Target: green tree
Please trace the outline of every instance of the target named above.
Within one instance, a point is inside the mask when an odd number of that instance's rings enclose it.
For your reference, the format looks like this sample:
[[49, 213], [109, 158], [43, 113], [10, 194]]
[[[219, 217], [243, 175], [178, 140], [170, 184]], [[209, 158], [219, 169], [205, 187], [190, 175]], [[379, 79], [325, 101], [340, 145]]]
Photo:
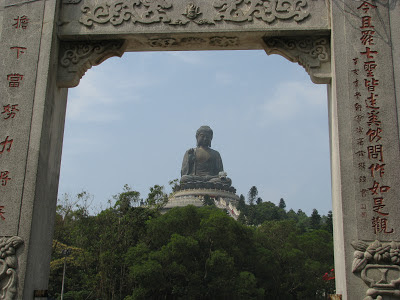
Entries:
[[[73, 207], [62, 207], [64, 202], [60, 201], [58, 212], [68, 212], [64, 217], [59, 214], [57, 218], [61, 221], [56, 224], [56, 232], [62, 232], [57, 227], [62, 226], [65, 230], [63, 235], [57, 235], [62, 239], [67, 241], [67, 243], [58, 240], [54, 241], [54, 245], [64, 244], [73, 249], [81, 249], [78, 255], [68, 257], [67, 264], [67, 276], [65, 288], [65, 299], [83, 300], [106, 299], [123, 299], [128, 295], [132, 294], [132, 285], [128, 275], [129, 269], [125, 261], [125, 257], [127, 250], [138, 242], [139, 238], [143, 236], [146, 228], [146, 221], [158, 215], [157, 211], [141, 207], [129, 207], [129, 205], [122, 205], [130, 202], [126, 199], [138, 195], [138, 193], [124, 188], [123, 192], [117, 195], [115, 205], [101, 212], [94, 217], [89, 214], [85, 205], [78, 202]], [[53, 252], [49, 288], [50, 293], [57, 296], [61, 289], [62, 268], [59, 267], [60, 255], [56, 245]], [[74, 259], [73, 263], [69, 263], [70, 259]], [[81, 200], [85, 198], [83, 193]]]
[[249, 203], [250, 205], [254, 205], [254, 203], [258, 195], [258, 190], [256, 186], [252, 186], [249, 191], [248, 193], [248, 197]]
[[161, 209], [163, 207], [167, 204], [168, 200], [168, 196], [164, 191], [164, 187], [159, 185], [155, 185], [152, 187], [150, 187], [150, 191], [145, 201], [145, 204], [150, 207], [154, 208], [157, 210]]
[[170, 181], [169, 182], [169, 186], [170, 184], [173, 193], [179, 191], [180, 189], [180, 183], [179, 179], [174, 179]]
[[333, 293], [333, 284], [324, 282], [321, 276], [333, 268], [333, 249], [332, 234], [328, 231], [331, 215], [320, 217], [319, 229], [312, 228], [310, 217], [300, 210], [296, 213], [292, 210], [287, 211], [271, 202], [263, 202], [256, 205], [246, 205], [242, 196], [242, 222], [253, 226], [244, 225], [227, 216], [223, 211], [211, 206], [174, 208], [162, 216], [156, 206], [166, 198], [162, 187], [157, 185], [151, 188], [147, 200], [148, 206], [136, 206], [141, 196], [127, 186], [115, 198], [115, 204], [95, 215], [89, 213], [90, 194], [83, 192], [74, 197], [69, 196], [58, 203], [53, 251], [49, 291], [57, 297], [61, 289], [62, 267], [64, 260], [60, 253], [65, 248], [73, 249], [71, 256], [67, 257], [67, 271], [65, 299], [84, 300], [106, 299], [121, 300], [144, 299], [323, 299], [324, 293]]
[[284, 210], [286, 208], [286, 204], [283, 198], [281, 198], [279, 202], [279, 203], [278, 207]]
[[121, 213], [127, 213], [128, 210], [133, 206], [139, 206], [142, 199], [140, 197], [140, 193], [136, 191], [133, 191], [126, 183], [123, 188], [123, 192], [113, 196], [113, 197], [116, 201], [115, 206]]
[[298, 216], [294, 211], [295, 210], [291, 209], [286, 213], [286, 215], [288, 219], [293, 220], [297, 223], [299, 217]]
[[[174, 208], [164, 215], [149, 221], [147, 235], [141, 244], [136, 245], [128, 251], [127, 260], [132, 265], [130, 275], [133, 280], [134, 288], [132, 299], [153, 299], [159, 297], [177, 299], [215, 299], [238, 298], [238, 291], [233, 284], [245, 268], [255, 264], [250, 262], [252, 251], [252, 231], [229, 217], [221, 210], [211, 207], [196, 208], [191, 206], [180, 208]], [[149, 277], [153, 272], [157, 272], [157, 284]]]
[[319, 214], [317, 209], [313, 209], [310, 219], [310, 225], [312, 229], [319, 229], [321, 224], [321, 218], [320, 214]]
[[331, 233], [333, 233], [333, 218], [332, 211], [329, 211], [328, 213], [324, 227], [324, 229]]
[[310, 219], [300, 208], [297, 212], [297, 227], [303, 232], [307, 231], [310, 227]]
[[238, 201], [237, 208], [237, 209], [242, 212], [240, 213], [245, 213], [246, 208], [245, 197], [241, 194]]

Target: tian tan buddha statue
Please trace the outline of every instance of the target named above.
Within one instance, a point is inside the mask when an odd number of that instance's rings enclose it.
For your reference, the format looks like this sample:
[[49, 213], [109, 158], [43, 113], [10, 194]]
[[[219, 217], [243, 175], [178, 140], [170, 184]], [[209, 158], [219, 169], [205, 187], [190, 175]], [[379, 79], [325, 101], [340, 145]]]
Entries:
[[229, 191], [235, 193], [236, 190], [231, 186], [231, 179], [228, 178], [226, 172], [223, 171], [223, 166], [221, 157], [218, 151], [211, 149], [211, 141], [213, 137], [213, 130], [208, 126], [201, 126], [196, 133], [197, 147], [187, 150], [184, 156], [182, 166], [181, 173], [180, 188], [181, 190], [188, 189], [217, 189]]

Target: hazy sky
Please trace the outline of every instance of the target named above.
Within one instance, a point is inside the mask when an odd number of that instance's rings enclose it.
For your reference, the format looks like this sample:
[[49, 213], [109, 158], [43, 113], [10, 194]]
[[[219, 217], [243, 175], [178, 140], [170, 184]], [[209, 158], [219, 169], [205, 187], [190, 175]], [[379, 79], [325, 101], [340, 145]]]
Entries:
[[168, 181], [179, 178], [183, 155], [187, 149], [196, 146], [195, 132], [202, 125], [208, 125], [215, 131], [211, 147], [221, 153], [225, 170], [239, 193], [246, 196], [251, 186], [257, 186], [261, 199], [279, 204], [279, 198], [284, 198], [288, 208], [301, 209], [309, 215], [314, 207], [323, 215], [331, 209], [331, 198], [327, 101], [326, 85], [314, 85], [302, 67], [276, 55], [269, 56], [263, 51], [245, 51], [162, 52], [140, 53], [125, 53], [122, 58], [112, 58], [88, 71], [77, 87], [69, 90], [59, 191], [59, 198], [65, 193], [74, 195], [84, 190], [93, 195], [93, 206], [98, 209], [107, 207], [107, 200], [121, 191], [125, 183], [145, 197], [153, 184], [163, 185], [170, 191]]

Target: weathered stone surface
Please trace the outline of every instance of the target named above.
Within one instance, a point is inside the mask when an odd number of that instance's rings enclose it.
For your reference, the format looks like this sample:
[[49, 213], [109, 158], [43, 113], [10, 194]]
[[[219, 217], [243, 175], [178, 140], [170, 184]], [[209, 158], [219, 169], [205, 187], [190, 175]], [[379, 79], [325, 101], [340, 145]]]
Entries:
[[239, 197], [235, 193], [227, 191], [214, 189], [189, 189], [176, 192], [171, 195], [167, 204], [163, 207], [163, 211], [165, 212], [174, 207], [183, 207], [189, 205], [193, 205], [197, 207], [200, 207], [204, 205], [204, 197], [208, 196], [213, 199], [215, 199], [215, 203], [218, 208], [225, 209], [234, 210], [234, 213], [230, 215], [236, 218], [239, 214], [236, 208], [237, 201], [239, 201]]
[[332, 160], [333, 204], [335, 253], [335, 266], [337, 293], [342, 294], [345, 299], [358, 299], [382, 296], [385, 300], [400, 292], [397, 283], [383, 293], [375, 291], [373, 295], [361, 278], [351, 273], [355, 253], [351, 243], [357, 241], [368, 243], [375, 240], [382, 242], [399, 241], [400, 204], [398, 200], [400, 193], [400, 186], [398, 173], [400, 169], [398, 119], [395, 89], [399, 82], [393, 79], [393, 57], [390, 33], [391, 20], [389, 16], [393, 10], [399, 11], [399, 7], [392, 1], [385, 2], [371, 1], [350, 1], [348, 2], [335, 2], [332, 6], [332, 36], [333, 78], [330, 93], [331, 150]]
[[16, 248], [15, 259], [19, 262], [14, 267], [18, 288], [5, 299], [32, 299], [34, 289], [47, 290], [49, 267], [60, 163], [67, 90], [56, 88], [56, 83], [58, 48], [55, 29], [58, 3], [54, 1], [26, 1], [8, 0], [3, 2], [0, 51], [0, 143], [6, 142], [0, 146], [0, 172], [0, 238], [7, 239], [15, 235], [23, 240], [24, 244]]
[[281, 55], [289, 60], [289, 61], [296, 62], [303, 66], [310, 76], [312, 81], [319, 84], [324, 83], [330, 83], [331, 79], [331, 59], [330, 36], [313, 36], [307, 37], [302, 36], [298, 37], [264, 37], [265, 50], [268, 55], [275, 54]]
[[19, 237], [15, 236], [8, 238], [6, 237], [0, 238], [0, 294], [2, 298], [7, 300], [16, 298], [18, 289], [18, 275], [17, 271], [18, 265], [18, 260], [16, 254], [16, 250], [23, 244], [23, 240]]
[[0, 148], [0, 191], [3, 199], [7, 199], [9, 204], [3, 209], [7, 217], [1, 224], [1, 234], [7, 236], [13, 236], [18, 234], [18, 225], [21, 213], [20, 209], [24, 184], [28, 145], [32, 115], [34, 94], [36, 82], [37, 63], [39, 55], [41, 33], [43, 14], [43, 3], [39, 2], [31, 5], [6, 7], [0, 48], [0, 53], [7, 53], [8, 59], [0, 60], [0, 88], [2, 92], [0, 106], [1, 110], [0, 119], [0, 143], [4, 143]]
[[[328, 86], [329, 106], [336, 277], [337, 293], [343, 295], [343, 299], [391, 299], [400, 296], [399, 280], [400, 272], [397, 260], [400, 237], [400, 189], [399, 105], [400, 89], [400, 6], [397, 0], [380, 1], [370, 0], [351, 1], [279, 0], [248, 1], [220, 0], [213, 1], [127, 0], [114, 1], [108, 0], [0, 0], [0, 84], [1, 88], [0, 101], [0, 239], [5, 240], [17, 236], [25, 242], [14, 249], [18, 265], [12, 268], [18, 275], [18, 292], [8, 298], [31, 299], [34, 289], [46, 290], [48, 276], [52, 233], [57, 191], [67, 91], [57, 87], [57, 78], [60, 86], [71, 86], [78, 83], [80, 77], [87, 68], [100, 62], [111, 55], [120, 55], [125, 51], [248, 49], [264, 49], [269, 53], [277, 53], [304, 66], [315, 83], [332, 83]], [[72, 60], [62, 66], [61, 59], [76, 45], [100, 43], [125, 41], [116, 52], [79, 55], [75, 65]], [[59, 55], [59, 41], [56, 36], [56, 25], [59, 39], [64, 42]], [[194, 196], [181, 194], [181, 201]], [[193, 193], [191, 189], [180, 192]], [[62, 13], [58, 19], [58, 7]]]
[[61, 43], [60, 48], [59, 69], [58, 73], [57, 86], [65, 88], [78, 86], [80, 80], [87, 70], [94, 66], [98, 65], [107, 59], [113, 56], [122, 57], [126, 47], [126, 42], [122, 40], [114, 40], [106, 41], [70, 42]]
[[[105, 37], [114, 35], [129, 36], [127, 51], [160, 50], [167, 48], [172, 50], [187, 49], [262, 49], [261, 37], [268, 32], [290, 32], [302, 30], [329, 31], [330, 27], [329, 14], [329, 1], [302, 0], [250, 1], [219, 0], [215, 1], [198, 1], [144, 0], [140, 1], [128, 0], [119, 1], [95, 0], [84, 0], [80, 1], [64, 1], [60, 25], [60, 36], [64, 38], [73, 39], [86, 34]], [[166, 43], [152, 43], [143, 33], [153, 34], [154, 38], [173, 41]], [[225, 40], [223, 43], [219, 42], [221, 38]]]

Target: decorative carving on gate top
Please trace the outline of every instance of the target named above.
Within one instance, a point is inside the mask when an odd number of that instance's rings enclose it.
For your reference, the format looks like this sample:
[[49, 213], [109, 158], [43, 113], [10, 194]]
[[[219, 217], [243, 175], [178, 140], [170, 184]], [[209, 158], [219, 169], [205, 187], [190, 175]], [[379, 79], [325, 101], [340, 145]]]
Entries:
[[182, 26], [187, 24], [191, 21], [198, 25], [216, 25], [214, 24], [216, 23], [211, 20], [202, 18], [199, 17], [204, 13], [200, 10], [200, 7], [192, 3], [189, 3], [182, 14], [184, 16], [188, 19], [186, 20], [177, 19], [168, 24], [170, 25], [180, 25]]
[[252, 21], [254, 18], [259, 19], [267, 23], [271, 23], [278, 19], [284, 20], [291, 19], [295, 20], [297, 22], [301, 21], [308, 17], [310, 13], [307, 9], [308, 1], [306, 0], [253, 0], [249, 1], [243, 0], [216, 0], [214, 3], [214, 7], [218, 10], [218, 14], [215, 19], [216, 21], [221, 20], [236, 22]]
[[284, 37], [265, 37], [264, 42], [265, 50], [268, 55], [275, 54], [281, 55], [292, 62], [297, 62], [305, 68], [314, 83], [329, 83], [331, 78], [331, 72], [330, 37], [296, 37], [292, 38]]
[[[173, 6], [173, 1], [169, 0], [102, 0], [94, 2], [85, 1], [81, 8], [82, 15], [78, 22], [90, 28], [94, 23], [101, 24], [111, 23], [115, 27], [127, 21], [144, 24], [163, 23], [176, 26], [183, 26], [191, 22], [200, 25], [215, 25], [215, 21], [219, 22], [223, 21], [230, 22], [251, 22], [255, 19], [262, 21], [269, 24], [277, 20], [293, 20], [297, 22], [305, 20], [310, 14], [308, 7], [308, 0], [216, 0], [212, 2], [212, 7], [205, 7], [201, 8], [197, 4], [189, 2], [183, 10], [177, 5]], [[67, 4], [79, 3], [79, 0], [63, 0]]]
[[87, 70], [94, 66], [98, 65], [107, 59], [114, 56], [121, 57], [125, 51], [126, 45], [125, 41], [119, 40], [112, 40], [108, 41], [98, 41], [76, 42], [62, 42], [60, 46], [60, 57], [58, 73], [57, 86], [65, 88], [74, 87], [78, 85], [80, 80]]
[[138, 23], [149, 24], [162, 22], [166, 23], [171, 21], [170, 17], [167, 15], [166, 11], [172, 8], [172, 3], [168, 0], [125, 0], [111, 1], [103, 0], [101, 4], [90, 4], [84, 3], [81, 8], [82, 14], [79, 22], [87, 26], [91, 26], [95, 23], [102, 24], [110, 22], [112, 25], [116, 26], [121, 24], [126, 21], [131, 21], [134, 23]]
[[398, 242], [382, 243], [377, 240], [371, 243], [368, 243], [361, 241], [351, 243], [355, 250], [352, 268], [353, 273], [360, 273], [362, 279], [369, 287], [366, 293], [364, 300], [383, 299], [380, 297], [385, 295], [389, 296], [400, 297], [400, 243]]
[[215, 47], [222, 48], [234, 47], [240, 45], [238, 37], [214, 36], [209, 38], [188, 37], [180, 38], [174, 38], [170, 37], [166, 38], [152, 38], [148, 39], [148, 44], [153, 48], [172, 48], [176, 46], [188, 46], [197, 45], [195, 46], [203, 45], [207, 45]]
[[81, 2], [81, 0], [63, 0], [63, 4], [77, 4]]
[[18, 266], [18, 262], [17, 258], [16, 253], [17, 248], [23, 244], [23, 240], [17, 236], [11, 237], [4, 237], [0, 238], [0, 299], [11, 300], [16, 298], [17, 293], [17, 289], [18, 275], [16, 270]]

